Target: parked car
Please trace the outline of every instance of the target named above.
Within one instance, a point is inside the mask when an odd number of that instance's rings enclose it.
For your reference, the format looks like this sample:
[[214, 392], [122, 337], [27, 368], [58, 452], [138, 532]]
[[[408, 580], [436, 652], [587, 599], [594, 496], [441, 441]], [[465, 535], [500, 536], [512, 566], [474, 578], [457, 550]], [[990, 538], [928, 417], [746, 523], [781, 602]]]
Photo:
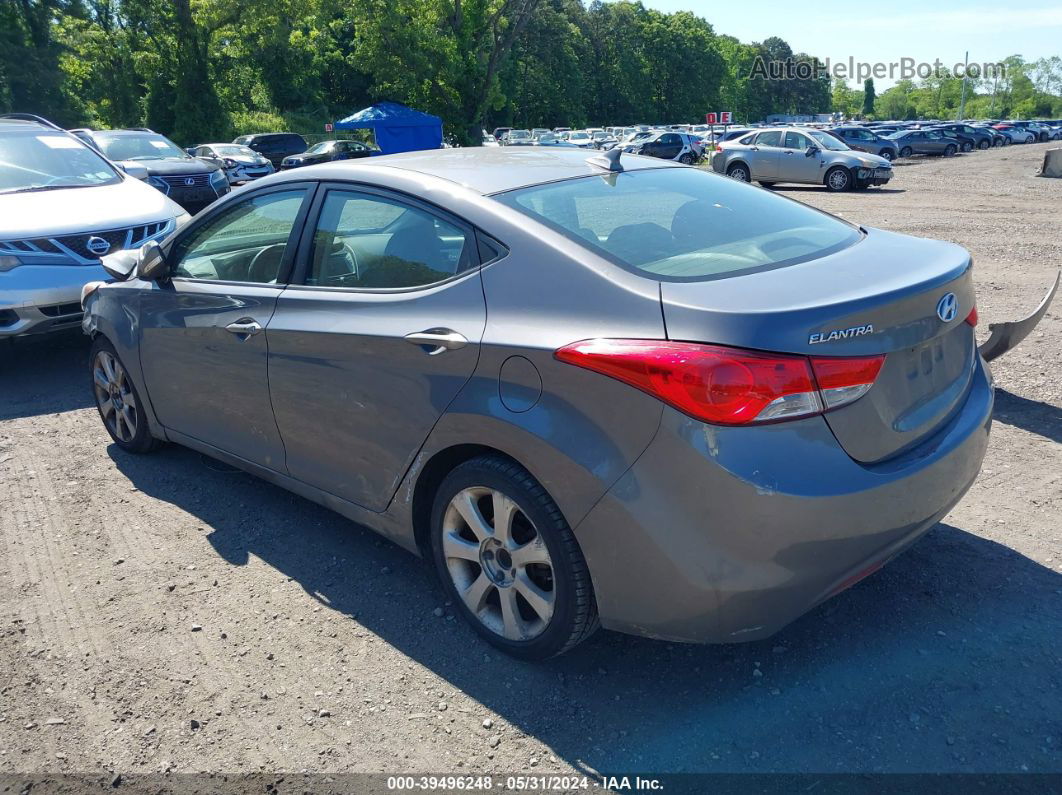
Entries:
[[529, 130], [523, 129], [513, 129], [506, 132], [500, 142], [506, 146], [528, 146], [533, 145], [534, 141]]
[[880, 156], [851, 150], [843, 141], [821, 130], [805, 128], [769, 128], [759, 131], [752, 131], [739, 139], [722, 144], [711, 160], [714, 171], [744, 182], [757, 181], [768, 187], [780, 182], [787, 183], [824, 184], [830, 191], [844, 191], [888, 184], [893, 175], [892, 162]]
[[971, 125], [974, 129], [992, 135], [992, 147], [1000, 147], [1010, 145], [1014, 142], [1011, 137], [987, 124], [975, 124]]
[[1046, 142], [1052, 139], [1054, 133], [1044, 124], [1037, 121], [1014, 121], [1011, 125], [1026, 130], [1033, 135], [1033, 142]]
[[279, 169], [284, 170], [333, 161], [343, 160], [358, 159], [372, 156], [376, 150], [362, 142], [349, 140], [326, 140], [313, 145], [302, 154], [285, 157]]
[[570, 148], [574, 146], [555, 133], [547, 133], [539, 136], [534, 140], [534, 145], [539, 146], [554, 147], [552, 146], [566, 147]]
[[959, 152], [968, 153], [974, 150], [976, 146], [976, 138], [963, 132], [940, 126], [923, 128], [926, 129], [941, 132], [944, 136], [953, 140], [959, 145]]
[[499, 127], [495, 128], [492, 134], [499, 144], [504, 144], [503, 140], [505, 136], [512, 128], [506, 127]]
[[81, 319], [80, 293], [85, 283], [108, 277], [100, 264], [100, 256], [112, 251], [134, 248], [165, 236], [190, 217], [183, 209], [141, 179], [147, 172], [135, 163], [128, 164], [128, 173], [118, 168], [93, 148], [48, 121], [24, 114], [0, 115], [0, 338], [44, 332], [77, 326]]
[[995, 144], [995, 137], [992, 131], [986, 128], [980, 128], [967, 124], [958, 122], [939, 125], [937, 129], [948, 130], [957, 133], [966, 137], [972, 139], [974, 147], [982, 150], [992, 148]]
[[[975, 301], [970, 254], [956, 245], [861, 227], [778, 195], [663, 160], [529, 149], [518, 162], [506, 151], [477, 148], [400, 154], [368, 164], [328, 164], [277, 176], [234, 192], [162, 244], [107, 264], [120, 279], [88, 293], [84, 329], [92, 338], [90, 368], [96, 403], [107, 433], [122, 452], [146, 453], [167, 439], [237, 466], [343, 514], [431, 560], [455, 609], [486, 641], [519, 658], [543, 658], [572, 649], [599, 626], [672, 641], [727, 642], [760, 640], [878, 569], [936, 525], [976, 479], [986, 451], [993, 407], [992, 381], [974, 343]], [[169, 458], [137, 465], [162, 477]]]
[[958, 152], [960, 145], [958, 141], [948, 137], [938, 130], [914, 129], [894, 133], [888, 136], [899, 148], [899, 155], [902, 159], [917, 154], [932, 154], [944, 156], [951, 156]]
[[303, 136], [293, 133], [284, 132], [280, 133], [263, 133], [238, 136], [233, 143], [247, 146], [268, 159], [275, 169], [279, 169], [284, 159], [293, 155], [301, 154], [307, 150], [307, 144]]
[[582, 130], [568, 132], [566, 139], [568, 143], [581, 148], [593, 148], [593, 139], [591, 134]]
[[700, 159], [702, 152], [700, 140], [687, 133], [664, 130], [655, 132], [634, 140], [623, 147], [626, 152], [654, 157], [666, 160], [674, 160], [689, 165]]
[[192, 149], [191, 155], [218, 165], [223, 170], [230, 185], [237, 185], [272, 174], [275, 170], [268, 159], [246, 146], [228, 143], [202, 144]]
[[481, 136], [481, 146], [490, 147], [496, 147], [501, 146], [495, 136], [489, 133], [484, 129]]
[[1036, 136], [1032, 131], [1010, 124], [1001, 123], [994, 125], [994, 128], [1011, 138], [1012, 143], [1032, 143], [1036, 141]]
[[896, 144], [875, 131], [860, 126], [840, 126], [825, 130], [845, 143], [853, 150], [872, 153], [891, 161], [898, 157], [898, 148]]
[[80, 129], [70, 131], [120, 166], [132, 162], [147, 169], [147, 182], [192, 214], [196, 213], [231, 190], [225, 171], [218, 164], [193, 157], [166, 137], [145, 128], [131, 129], [100, 130]]
[[606, 131], [600, 131], [592, 134], [591, 138], [593, 148], [604, 150], [610, 149], [618, 144], [618, 139], [613, 133]]

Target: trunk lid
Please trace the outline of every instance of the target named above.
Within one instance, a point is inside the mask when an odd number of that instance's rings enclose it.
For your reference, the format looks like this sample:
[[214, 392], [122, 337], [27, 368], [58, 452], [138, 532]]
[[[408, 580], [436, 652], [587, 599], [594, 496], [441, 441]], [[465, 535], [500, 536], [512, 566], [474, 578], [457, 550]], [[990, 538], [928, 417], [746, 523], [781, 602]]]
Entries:
[[[817, 260], [736, 277], [696, 282], [661, 282], [661, 297], [668, 338], [779, 352], [841, 357], [887, 354], [874, 386], [860, 399], [825, 414], [825, 419], [844, 450], [855, 460], [871, 464], [900, 453], [933, 432], [959, 409], [969, 387], [976, 353], [973, 328], [964, 322], [975, 303], [969, 254], [959, 246], [871, 229], [857, 245]], [[945, 321], [938, 313], [938, 305], [949, 294], [954, 296], [954, 315]]]

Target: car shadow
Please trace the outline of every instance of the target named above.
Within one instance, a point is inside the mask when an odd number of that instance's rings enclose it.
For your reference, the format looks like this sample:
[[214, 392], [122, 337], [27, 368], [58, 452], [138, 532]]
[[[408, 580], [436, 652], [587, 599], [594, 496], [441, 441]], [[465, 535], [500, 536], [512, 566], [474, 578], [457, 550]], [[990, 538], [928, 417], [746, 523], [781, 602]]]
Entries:
[[994, 420], [1040, 435], [1056, 443], [1062, 442], [1062, 407], [1022, 397], [997, 387], [995, 407], [993, 415]]
[[0, 341], [0, 419], [9, 419], [70, 411], [94, 405], [89, 382], [88, 359], [91, 342], [78, 328], [65, 331]]
[[[812, 185], [806, 184], [802, 185], [792, 184], [786, 185], [772, 185], [770, 189], [773, 191], [782, 193], [797, 192], [828, 192], [828, 188], [823, 185]], [[894, 194], [905, 193], [907, 189], [899, 188], [871, 187], [866, 189], [857, 191], [849, 191], [849, 193], [853, 193], [869, 195], [880, 194]]]
[[1000, 544], [943, 522], [879, 573], [819, 607], [769, 640], [743, 645], [700, 647], [645, 640], [602, 631], [567, 656], [537, 665], [510, 660], [489, 647], [447, 609], [445, 618], [432, 613], [445, 599], [426, 563], [329, 511], [242, 472], [230, 471], [187, 449], [171, 446], [152, 456], [132, 456], [111, 445], [113, 462], [140, 491], [187, 511], [210, 530], [205, 539], [231, 567], [244, 566], [254, 556], [296, 582], [310, 599], [358, 624], [550, 748], [557, 757], [588, 772], [750, 772], [997, 771], [1057, 769], [1062, 723], [1057, 709], [1062, 653], [1062, 575]]

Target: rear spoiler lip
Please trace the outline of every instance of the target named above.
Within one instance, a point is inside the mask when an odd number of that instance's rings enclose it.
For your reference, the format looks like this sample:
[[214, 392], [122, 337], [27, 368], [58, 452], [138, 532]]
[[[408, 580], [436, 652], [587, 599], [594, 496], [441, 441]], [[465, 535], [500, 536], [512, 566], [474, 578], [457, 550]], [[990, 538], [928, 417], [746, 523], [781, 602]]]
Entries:
[[1022, 342], [1035, 328], [1046, 313], [1058, 289], [1062, 275], [1062, 271], [1058, 271], [1053, 285], [1034, 312], [1022, 320], [1017, 321], [989, 324], [990, 336], [978, 349], [982, 357], [987, 361], [991, 361], [1008, 352]]

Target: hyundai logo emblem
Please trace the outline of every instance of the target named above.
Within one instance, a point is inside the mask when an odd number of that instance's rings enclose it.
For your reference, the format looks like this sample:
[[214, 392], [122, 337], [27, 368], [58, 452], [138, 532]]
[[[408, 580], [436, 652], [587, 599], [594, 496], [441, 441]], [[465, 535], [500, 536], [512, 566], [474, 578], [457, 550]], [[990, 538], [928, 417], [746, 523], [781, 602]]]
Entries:
[[184, 181], [185, 186], [194, 186], [196, 180], [192, 177], [187, 177]]
[[101, 256], [107, 254], [111, 247], [111, 244], [106, 240], [98, 236], [90, 236], [86, 242], [86, 248], [92, 253]]
[[958, 309], [958, 302], [956, 296], [952, 293], [946, 293], [940, 300], [937, 305], [936, 310], [939, 318], [946, 323], [950, 322], [956, 317]]

